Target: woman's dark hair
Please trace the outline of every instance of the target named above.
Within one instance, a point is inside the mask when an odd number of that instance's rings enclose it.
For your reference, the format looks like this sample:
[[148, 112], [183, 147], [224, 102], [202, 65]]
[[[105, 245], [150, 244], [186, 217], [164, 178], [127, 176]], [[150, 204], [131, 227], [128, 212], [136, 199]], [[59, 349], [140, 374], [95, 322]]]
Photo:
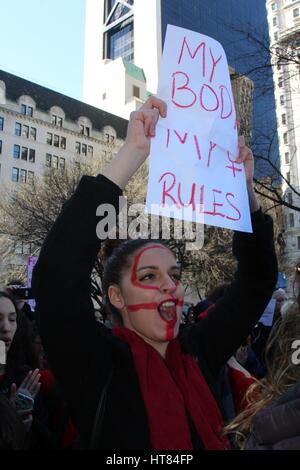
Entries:
[[7, 355], [7, 361], [5, 371], [5, 382], [9, 383], [16, 382], [18, 386], [29, 370], [37, 367], [38, 361], [34, 349], [32, 339], [32, 327], [30, 322], [22, 312], [18, 311], [16, 303], [12, 297], [7, 292], [0, 291], [0, 297], [9, 299], [13, 304], [17, 314], [17, 328], [10, 348]]
[[102, 255], [103, 262], [105, 263], [103, 277], [104, 305], [104, 310], [103, 315], [105, 316], [110, 315], [113, 319], [115, 324], [122, 326], [123, 322], [120, 314], [116, 308], [111, 304], [108, 295], [108, 288], [112, 285], [120, 285], [122, 273], [124, 270], [130, 267], [132, 260], [132, 256], [136, 251], [145, 246], [151, 244], [159, 244], [166, 247], [168, 246], [160, 240], [137, 239], [123, 241], [116, 246], [116, 241], [106, 241], [103, 246]]
[[15, 301], [12, 297], [11, 295], [4, 291], [0, 291], [0, 298], [6, 298], [10, 300], [14, 306], [16, 313], [18, 313], [18, 310], [17, 305]]

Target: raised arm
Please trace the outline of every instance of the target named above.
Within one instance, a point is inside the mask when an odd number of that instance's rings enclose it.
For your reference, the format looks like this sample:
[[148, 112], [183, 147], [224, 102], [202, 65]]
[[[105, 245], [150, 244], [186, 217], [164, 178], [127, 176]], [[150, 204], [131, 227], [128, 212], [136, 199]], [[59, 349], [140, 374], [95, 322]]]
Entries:
[[155, 126], [159, 115], [165, 115], [165, 106], [163, 102], [153, 97], [147, 101], [140, 111], [131, 114], [126, 141], [114, 160], [108, 166], [102, 174], [96, 177], [83, 176], [75, 193], [65, 205], [43, 244], [38, 261], [33, 274], [33, 286], [40, 318], [42, 338], [51, 366], [74, 406], [78, 408], [84, 389], [84, 380], [88, 368], [99, 365], [96, 373], [103, 376], [104, 383], [110, 363], [111, 345], [109, 335], [105, 328], [98, 327], [95, 321], [91, 295], [91, 284], [90, 277], [101, 242], [96, 236], [96, 226], [100, 219], [95, 215], [100, 204], [111, 204], [118, 213], [119, 197], [129, 178], [148, 156], [151, 136], [155, 134]]
[[273, 238], [273, 226], [272, 219], [260, 211], [253, 187], [253, 172], [254, 168], [252, 151], [246, 147], [243, 139], [241, 139], [239, 156], [237, 162], [244, 162], [253, 229], [253, 233], [235, 232], [233, 239], [233, 253], [238, 261], [238, 267], [234, 281], [227, 290], [225, 295], [209, 312], [206, 318], [199, 323], [191, 332], [190, 341], [206, 360], [212, 372], [217, 373], [220, 368], [229, 359], [251, 331], [262, 314], [271, 297], [277, 281], [277, 263]]

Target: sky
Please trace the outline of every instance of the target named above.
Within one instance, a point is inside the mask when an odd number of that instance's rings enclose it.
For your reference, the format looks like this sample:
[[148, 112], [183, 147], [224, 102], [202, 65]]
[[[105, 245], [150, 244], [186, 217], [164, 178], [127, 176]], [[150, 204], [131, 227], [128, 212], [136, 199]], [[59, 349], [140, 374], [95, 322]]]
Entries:
[[85, 0], [0, 0], [0, 18], [1, 30], [0, 53], [0, 69], [6, 71], [77, 99], [82, 100], [83, 74]]

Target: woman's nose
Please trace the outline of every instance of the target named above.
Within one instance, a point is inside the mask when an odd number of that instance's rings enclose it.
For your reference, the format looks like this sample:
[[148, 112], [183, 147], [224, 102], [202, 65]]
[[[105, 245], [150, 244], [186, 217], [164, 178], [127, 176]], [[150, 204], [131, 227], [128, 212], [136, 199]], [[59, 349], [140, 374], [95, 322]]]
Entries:
[[177, 286], [173, 279], [169, 276], [166, 276], [162, 285], [161, 286], [161, 290], [166, 293], [172, 293], [176, 291]]
[[5, 321], [1, 322], [0, 331], [4, 332], [2, 333], [10, 332], [11, 329], [9, 321], [7, 321], [3, 320]]

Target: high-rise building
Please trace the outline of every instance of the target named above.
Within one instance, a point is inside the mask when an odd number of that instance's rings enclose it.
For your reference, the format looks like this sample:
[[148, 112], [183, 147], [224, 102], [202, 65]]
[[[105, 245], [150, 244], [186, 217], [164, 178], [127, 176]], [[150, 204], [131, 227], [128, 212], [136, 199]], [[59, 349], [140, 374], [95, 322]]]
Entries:
[[[267, 6], [271, 45], [273, 52], [273, 76], [275, 89], [277, 121], [280, 147], [281, 172], [284, 178], [282, 188], [283, 196], [291, 206], [300, 207], [299, 189], [300, 185], [300, 0], [267, 0]], [[283, 252], [286, 269], [291, 275], [296, 265], [300, 260], [300, 212], [285, 206], [284, 211], [284, 226], [285, 230], [282, 234]]]
[[277, 139], [272, 139], [276, 126], [274, 91], [271, 70], [264, 65], [270, 60], [270, 56], [263, 46], [259, 47], [257, 37], [268, 37], [267, 11], [264, 0], [189, 0], [116, 0], [86, 0], [86, 9], [84, 79], [83, 99], [88, 103], [127, 118], [130, 112], [140, 106], [150, 93], [156, 92], [163, 45], [167, 26], [171, 24], [196, 31], [212, 37], [222, 44], [226, 52], [229, 64], [235, 71], [237, 76], [244, 75], [249, 77], [254, 83], [252, 135], [258, 152], [262, 152], [269, 148], [271, 137], [276, 150]]

